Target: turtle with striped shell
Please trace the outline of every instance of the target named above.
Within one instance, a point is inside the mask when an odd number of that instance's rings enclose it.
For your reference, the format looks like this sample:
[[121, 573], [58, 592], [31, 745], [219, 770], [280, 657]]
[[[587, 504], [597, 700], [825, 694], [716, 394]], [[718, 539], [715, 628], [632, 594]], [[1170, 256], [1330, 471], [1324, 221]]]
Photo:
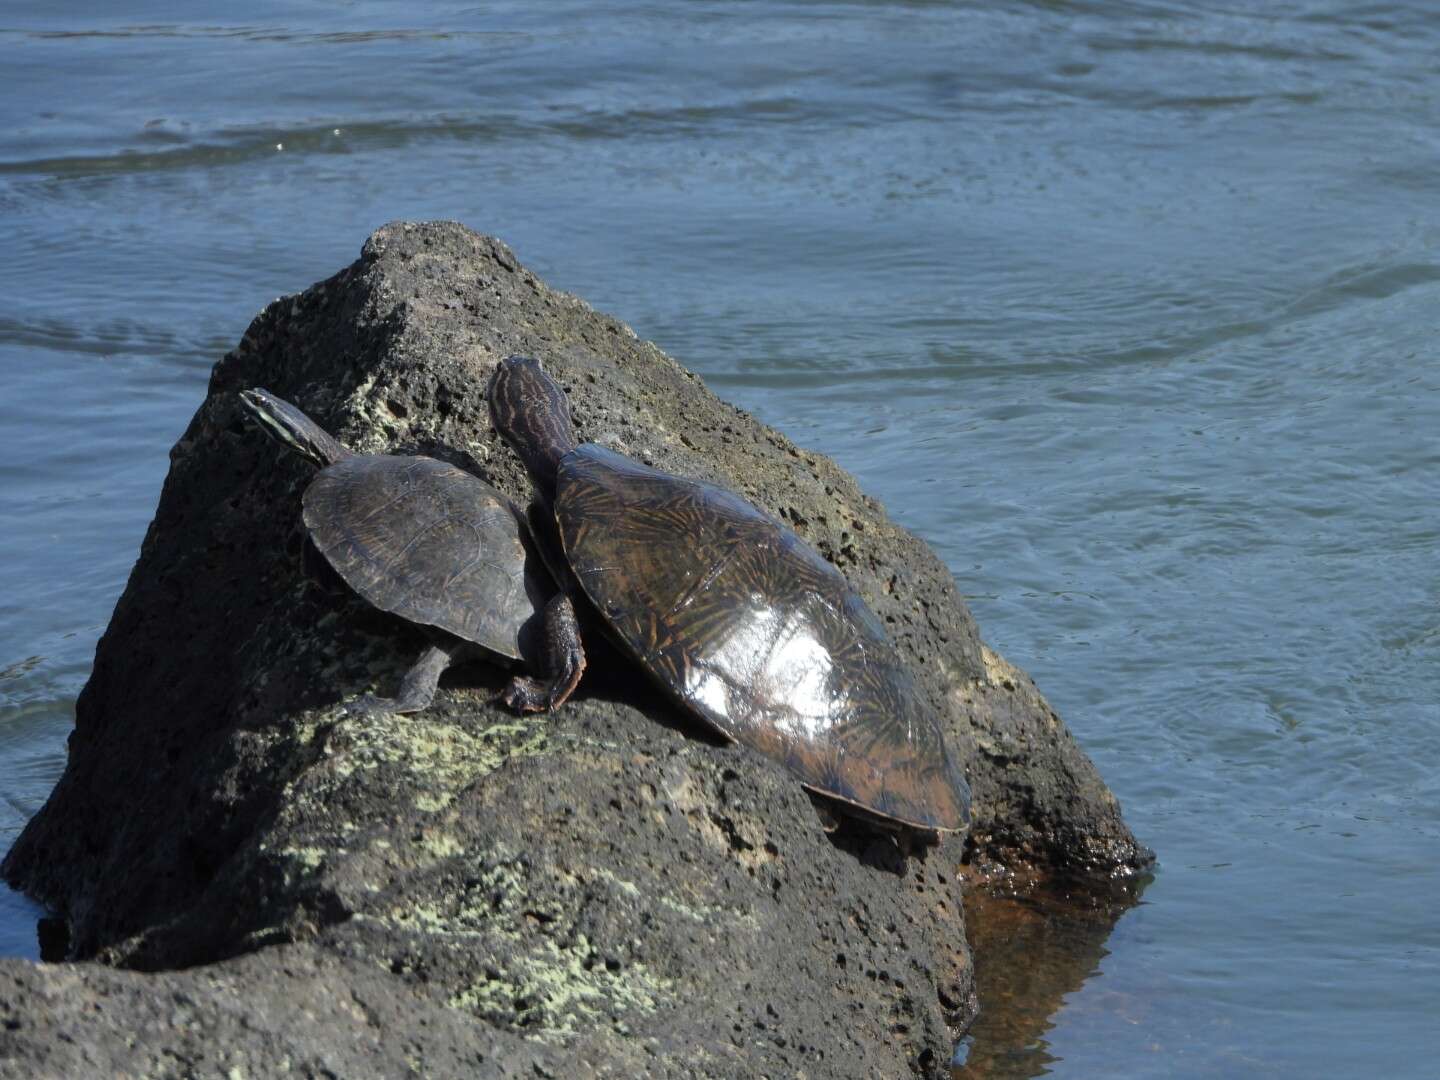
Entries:
[[[567, 588], [583, 593], [613, 636], [675, 701], [713, 730], [785, 764], [810, 789], [860, 818], [928, 833], [963, 829], [969, 821], [969, 788], [911, 674], [875, 616], [839, 571], [776, 519], [723, 487], [671, 475], [574, 436], [566, 394], [534, 358], [509, 357], [498, 365], [488, 390], [493, 423], [526, 465], [553, 525], [554, 537], [536, 539], [562, 552]], [[517, 679], [506, 696], [513, 708], [528, 710], [547, 707], [533, 683]]]

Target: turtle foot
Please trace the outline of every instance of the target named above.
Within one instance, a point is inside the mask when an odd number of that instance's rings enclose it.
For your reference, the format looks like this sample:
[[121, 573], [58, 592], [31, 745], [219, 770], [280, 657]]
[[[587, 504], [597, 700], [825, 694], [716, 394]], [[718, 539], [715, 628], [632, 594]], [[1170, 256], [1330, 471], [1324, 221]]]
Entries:
[[449, 664], [457, 646], [452, 644], [447, 647], [433, 644], [425, 649], [402, 680], [399, 696], [392, 698], [383, 698], [368, 694], [362, 695], [344, 707], [344, 713], [351, 715], [406, 714], [421, 711], [431, 704], [441, 674]]
[[829, 833], [835, 833], [842, 825], [841, 816], [827, 800], [812, 793], [811, 801], [815, 808], [824, 832]]
[[545, 678], [541, 679], [521, 675], [514, 677], [502, 696], [507, 707], [518, 712], [553, 711], [568, 699], [578, 684], [586, 665], [586, 658], [572, 601], [567, 593], [559, 592], [547, 604], [545, 615]]
[[392, 698], [383, 698], [373, 695], [365, 694], [345, 704], [342, 709], [343, 714], [349, 716], [373, 716], [400, 713], [414, 710], [407, 710], [402, 707], [402, 703]]
[[514, 711], [523, 713], [547, 711], [552, 707], [549, 684], [533, 678], [517, 675], [502, 694], [502, 699], [507, 707]]

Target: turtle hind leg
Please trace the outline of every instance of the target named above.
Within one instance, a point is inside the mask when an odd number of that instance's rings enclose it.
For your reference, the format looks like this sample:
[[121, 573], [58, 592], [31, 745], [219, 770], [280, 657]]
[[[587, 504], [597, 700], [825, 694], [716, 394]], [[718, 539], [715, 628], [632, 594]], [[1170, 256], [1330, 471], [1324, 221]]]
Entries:
[[586, 665], [586, 660], [573, 603], [569, 595], [562, 591], [551, 599], [545, 610], [544, 647], [545, 677], [539, 679], [526, 676], [515, 676], [503, 695], [504, 704], [518, 712], [550, 711], [564, 703], [577, 686]]
[[348, 714], [370, 715], [388, 713], [413, 713], [424, 709], [431, 704], [441, 675], [450, 664], [457, 646], [446, 647], [431, 645], [425, 649], [402, 679], [399, 692], [395, 698], [382, 698], [367, 694], [347, 703], [344, 711]]

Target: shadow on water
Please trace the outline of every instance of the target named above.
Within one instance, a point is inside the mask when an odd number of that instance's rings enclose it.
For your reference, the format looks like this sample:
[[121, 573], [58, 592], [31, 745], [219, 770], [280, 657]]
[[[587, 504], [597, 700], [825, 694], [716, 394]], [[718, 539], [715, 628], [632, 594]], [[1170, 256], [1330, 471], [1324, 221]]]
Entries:
[[972, 946], [981, 1014], [957, 1050], [952, 1074], [955, 1080], [1032, 1077], [1048, 1074], [1057, 1063], [1045, 1038], [1068, 996], [1083, 988], [1109, 953], [1105, 946], [1121, 915], [1138, 903], [1151, 877], [1134, 882], [1105, 883], [1068, 888], [1052, 887], [1005, 894], [974, 888], [965, 893], [965, 915]]

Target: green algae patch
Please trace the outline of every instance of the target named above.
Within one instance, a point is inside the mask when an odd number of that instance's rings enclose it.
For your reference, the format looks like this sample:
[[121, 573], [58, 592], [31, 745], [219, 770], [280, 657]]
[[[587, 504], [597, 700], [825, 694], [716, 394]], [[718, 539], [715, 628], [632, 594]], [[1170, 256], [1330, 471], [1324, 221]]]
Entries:
[[388, 916], [373, 920], [386, 924], [429, 935], [465, 937], [481, 937], [481, 931], [473, 929], [463, 929], [456, 926], [452, 917], [434, 905], [414, 904], [393, 910]]
[[505, 938], [519, 938], [497, 914], [512, 907], [511, 899], [524, 899], [532, 892], [531, 884], [513, 858], [503, 847], [497, 845], [500, 862], [489, 862], [475, 870], [473, 878], [453, 901], [440, 907], [432, 903], [410, 904], [395, 907], [382, 915], [370, 914], [367, 919], [414, 932], [445, 937], [477, 937], [483, 933]]
[[625, 1028], [625, 1015], [652, 1015], [664, 1000], [673, 1000], [674, 982], [635, 962], [621, 967], [604, 961], [585, 935], [580, 935], [565, 946], [542, 937], [528, 954], [514, 958], [507, 973], [492, 969], [484, 981], [473, 983], [447, 1001], [452, 1007], [546, 1035], [571, 1035], [607, 1021], [618, 1028]]
[[444, 810], [455, 802], [455, 794], [448, 792], [437, 793], [439, 794], [423, 793], [417, 796], [413, 802], [416, 809], [426, 813], [436, 813]]
[[500, 722], [475, 731], [449, 722], [418, 717], [372, 716], [341, 721], [331, 734], [332, 769], [341, 777], [385, 767], [396, 768], [417, 776], [426, 792], [417, 799], [417, 808], [431, 813], [445, 808], [454, 799], [453, 793], [501, 767], [508, 760], [543, 755], [550, 747], [545, 720], [525, 718]]
[[713, 927], [725, 923], [757, 933], [760, 929], [760, 924], [754, 913], [735, 907], [727, 907], [705, 904], [687, 904], [665, 893], [657, 893], [653, 898], [656, 903], [670, 911], [694, 923]]
[[465, 849], [464, 845], [448, 834], [438, 834], [431, 836], [426, 836], [420, 841], [419, 846], [428, 853], [437, 858], [446, 858], [464, 853]]
[[317, 870], [323, 864], [326, 853], [323, 849], [311, 847], [303, 848], [284, 848], [278, 853], [282, 856], [296, 861], [306, 870], [312, 871]]
[[633, 899], [638, 899], [642, 896], [640, 889], [632, 882], [622, 878], [606, 868], [597, 866], [589, 869], [589, 873], [598, 880], [604, 880], [610, 882], [613, 886]]

